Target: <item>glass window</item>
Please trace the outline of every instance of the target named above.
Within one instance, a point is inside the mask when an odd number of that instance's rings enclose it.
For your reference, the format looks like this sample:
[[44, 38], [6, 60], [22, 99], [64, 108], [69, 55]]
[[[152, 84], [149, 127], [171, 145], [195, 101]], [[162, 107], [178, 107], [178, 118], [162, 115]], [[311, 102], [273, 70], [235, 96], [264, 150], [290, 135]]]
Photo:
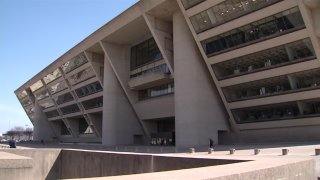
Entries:
[[72, 101], [74, 99], [72, 95], [70, 94], [72, 93], [68, 93], [64, 94], [54, 98], [54, 99], [58, 105], [62, 104], [66, 102]]
[[21, 99], [25, 98], [27, 96], [27, 92], [24, 90], [21, 92], [17, 93], [18, 98]]
[[168, 94], [174, 93], [174, 84], [172, 83], [168, 84], [166, 84], [142, 90], [140, 90], [138, 94], [139, 94], [139, 100], [141, 100], [154, 97], [160, 96]]
[[75, 90], [77, 94], [78, 97], [82, 97], [87, 96], [91, 94], [93, 94], [97, 92], [99, 92], [103, 90], [102, 87], [98, 81], [93, 83], [92, 83], [83, 87], [79, 88]]
[[34, 84], [31, 86], [30, 87], [31, 91], [33, 92], [41, 88], [42, 86], [43, 88], [43, 84], [41, 80], [38, 81]]
[[240, 16], [244, 15], [275, 3], [281, 0], [245, 0], [247, 1], [241, 0], [226, 0], [221, 3], [214, 6], [202, 12], [191, 17], [190, 16], [190, 20], [196, 32], [199, 33], [219, 25], [227, 22]]
[[61, 121], [61, 123], [60, 121], [61, 125], [60, 129], [61, 127], [61, 133], [60, 131], [61, 135], [70, 135], [71, 134], [67, 127], [64, 123], [64, 122]]
[[51, 82], [60, 77], [61, 77], [61, 74], [59, 69], [56, 69], [56, 70], [49, 74], [43, 78], [44, 82], [47, 84]]
[[281, 33], [290, 29], [294, 28], [299, 29], [297, 28], [305, 27], [300, 13], [297, 7], [291, 9], [263, 19], [244, 26], [227, 32], [203, 41], [202, 42], [203, 47], [207, 55], [210, 56], [220, 51], [225, 51], [232, 48], [245, 46], [250, 42], [256, 40], [263, 40], [263, 38], [272, 36], [277, 35], [281, 35]]
[[46, 100], [45, 100], [41, 103], [39, 103], [40, 106], [45, 109], [51, 107], [55, 106], [54, 105], [54, 102], [52, 100], [48, 99]]
[[80, 54], [69, 61], [62, 65], [62, 67], [61, 67], [64, 72], [67, 73], [88, 62], [88, 61], [84, 53], [82, 53]]
[[206, 0], [181, 0], [182, 3], [185, 9], [188, 9]]
[[130, 61], [131, 65], [131, 69], [133, 69], [148, 63], [154, 61], [162, 59], [162, 56], [160, 51], [153, 37], [131, 48], [131, 59]]
[[49, 92], [50, 90], [51, 94], [54, 94], [63, 90], [67, 88], [67, 85], [65, 81], [64, 80], [55, 84], [50, 87], [49, 88]]
[[268, 69], [299, 62], [308, 60], [315, 59], [315, 53], [311, 42], [309, 38], [297, 41], [265, 50], [251, 54], [239, 57], [226, 61], [211, 65], [216, 75], [219, 80], [233, 77], [255, 72]]
[[97, 98], [92, 99], [82, 102], [83, 105], [86, 110], [95, 108], [102, 107], [103, 105], [103, 98], [102, 96]]
[[45, 89], [41, 89], [43, 90], [36, 91], [34, 94], [35, 98], [38, 100], [45, 99], [43, 98], [49, 97], [49, 94], [47, 90]]
[[67, 107], [62, 107], [61, 110], [64, 115], [67, 114], [79, 112], [80, 110], [77, 104], [72, 104], [74, 105], [65, 106]]
[[59, 114], [57, 110], [55, 110], [46, 112], [45, 113], [48, 118], [56, 117], [60, 115]]
[[91, 67], [88, 67], [88, 68], [73, 75], [68, 78], [69, 82], [73, 85], [77, 84], [93, 77], [95, 77], [95, 73]]

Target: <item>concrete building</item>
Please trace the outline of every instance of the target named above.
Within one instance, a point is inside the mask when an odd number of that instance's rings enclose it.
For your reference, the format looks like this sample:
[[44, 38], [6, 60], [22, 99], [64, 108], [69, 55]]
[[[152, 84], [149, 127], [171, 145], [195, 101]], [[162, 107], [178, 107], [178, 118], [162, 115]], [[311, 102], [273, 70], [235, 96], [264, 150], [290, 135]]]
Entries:
[[20, 87], [15, 92], [34, 126], [34, 139], [57, 139], [64, 142], [98, 142], [104, 145], [127, 145], [134, 144], [157, 145], [174, 145], [181, 147], [208, 145], [209, 137], [221, 143], [232, 142], [258, 142], [319, 140], [320, 122], [320, 1], [314, 0], [141, 0], [82, 41]]

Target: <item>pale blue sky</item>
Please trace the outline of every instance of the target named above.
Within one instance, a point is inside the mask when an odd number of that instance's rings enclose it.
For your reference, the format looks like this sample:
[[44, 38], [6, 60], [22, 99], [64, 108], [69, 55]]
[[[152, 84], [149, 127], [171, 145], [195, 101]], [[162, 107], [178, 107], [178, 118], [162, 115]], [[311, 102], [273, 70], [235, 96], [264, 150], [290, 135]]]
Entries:
[[32, 125], [16, 97], [14, 91], [25, 82], [31, 78], [48, 65], [75, 45], [113, 18], [138, 1], [139, 0], [0, 0], [0, 84], [0, 134], [4, 133], [15, 126], [32, 127]]

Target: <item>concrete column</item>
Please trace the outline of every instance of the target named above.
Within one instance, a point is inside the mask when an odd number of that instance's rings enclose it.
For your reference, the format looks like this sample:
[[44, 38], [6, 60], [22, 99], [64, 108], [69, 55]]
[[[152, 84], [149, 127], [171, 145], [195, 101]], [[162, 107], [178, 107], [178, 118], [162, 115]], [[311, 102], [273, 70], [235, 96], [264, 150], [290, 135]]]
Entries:
[[107, 57], [105, 57], [104, 64], [104, 88], [103, 100], [104, 108], [103, 106], [102, 137], [102, 144], [112, 146], [116, 145], [120, 145], [133, 144], [134, 140], [134, 135], [143, 135], [143, 132], [139, 124], [139, 121], [130, 104], [111, 66]]
[[36, 103], [35, 106], [34, 125], [33, 135], [33, 139], [36, 141], [45, 140], [52, 140], [53, 137], [57, 137], [54, 133], [52, 128], [53, 128], [50, 123], [47, 119], [46, 115], [43, 112], [41, 107]]
[[212, 80], [207, 68], [183, 16], [180, 12], [176, 12], [173, 16], [174, 63], [175, 75], [175, 117], [176, 139], [176, 145], [179, 147], [188, 147], [205, 145], [209, 146], [209, 138], [212, 138], [216, 143], [218, 140], [218, 130], [227, 130], [227, 114], [223, 107], [224, 107]]

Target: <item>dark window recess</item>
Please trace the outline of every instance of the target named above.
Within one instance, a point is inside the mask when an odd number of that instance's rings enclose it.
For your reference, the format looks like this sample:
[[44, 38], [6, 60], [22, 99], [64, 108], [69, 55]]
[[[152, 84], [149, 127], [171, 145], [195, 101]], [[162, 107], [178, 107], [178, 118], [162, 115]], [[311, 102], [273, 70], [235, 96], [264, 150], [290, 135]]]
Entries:
[[102, 96], [97, 98], [92, 99], [82, 102], [83, 105], [86, 110], [95, 108], [102, 107], [103, 105], [103, 98]]
[[181, 0], [183, 5], [185, 9], [188, 9], [206, 0]]
[[55, 110], [46, 112], [45, 113], [48, 118], [56, 117], [59, 116], [59, 113]]
[[62, 104], [66, 102], [72, 101], [74, 99], [72, 95], [70, 94], [72, 93], [68, 93], [61, 95], [56, 98], [57, 105], [58, 104]]
[[64, 115], [67, 114], [78, 112], [80, 111], [80, 110], [77, 104], [75, 104], [61, 108], [61, 110]]
[[296, 7], [285, 11], [268, 17], [252, 23], [219, 35], [209, 39], [202, 41], [203, 46], [205, 51], [208, 56], [212, 56], [218, 52], [223, 51], [224, 52], [228, 50], [245, 46], [250, 44], [253, 42], [258, 42], [266, 38], [269, 38], [280, 35], [286, 32], [292, 32], [288, 30], [292, 30], [299, 29], [305, 26], [301, 15], [298, 8]]
[[77, 95], [79, 98], [90, 95], [91, 94], [93, 94], [97, 92], [102, 91], [102, 87], [98, 81], [96, 82], [95, 82], [91, 84], [85, 86], [77, 89], [75, 90], [77, 94]]
[[131, 70], [148, 63], [154, 61], [159, 60], [163, 58], [161, 53], [153, 37], [131, 48]]
[[61, 133], [60, 131], [61, 135], [70, 135], [71, 134], [68, 129], [64, 123], [65, 122], [61, 122]]
[[89, 126], [87, 122], [84, 118], [80, 118], [79, 121], [79, 134], [91, 134], [93, 133], [92, 130]]

